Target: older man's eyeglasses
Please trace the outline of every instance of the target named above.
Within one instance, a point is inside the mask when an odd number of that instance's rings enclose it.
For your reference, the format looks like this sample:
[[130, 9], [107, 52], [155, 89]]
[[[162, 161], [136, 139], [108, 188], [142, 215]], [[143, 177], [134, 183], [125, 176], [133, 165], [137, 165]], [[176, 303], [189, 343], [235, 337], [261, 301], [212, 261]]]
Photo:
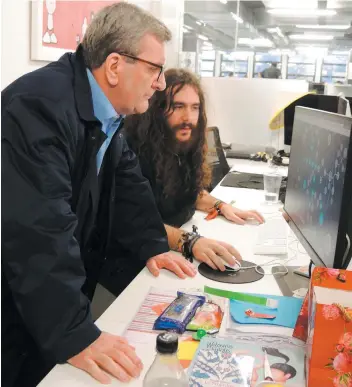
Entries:
[[157, 78], [157, 81], [159, 81], [160, 77], [163, 72], [164, 68], [164, 66], [157, 64], [154, 63], [137, 57], [127, 54], [123, 53], [118, 53], [119, 55], [127, 57], [131, 59], [145, 63], [150, 65], [154, 67], [159, 69], [160, 70]]

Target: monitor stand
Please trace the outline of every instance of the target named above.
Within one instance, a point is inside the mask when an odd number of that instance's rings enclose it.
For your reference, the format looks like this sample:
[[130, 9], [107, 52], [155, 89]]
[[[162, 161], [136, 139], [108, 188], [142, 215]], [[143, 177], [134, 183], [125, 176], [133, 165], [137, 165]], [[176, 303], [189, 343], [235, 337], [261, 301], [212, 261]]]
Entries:
[[[298, 270], [299, 266], [287, 266], [288, 273], [284, 275], [280, 274], [274, 275], [274, 277], [281, 291], [283, 296], [291, 297], [295, 295], [295, 291], [299, 289], [308, 289], [310, 280], [307, 278], [300, 275], [294, 273], [294, 270]], [[275, 271], [283, 270], [278, 267], [272, 267], [272, 273], [275, 274]]]

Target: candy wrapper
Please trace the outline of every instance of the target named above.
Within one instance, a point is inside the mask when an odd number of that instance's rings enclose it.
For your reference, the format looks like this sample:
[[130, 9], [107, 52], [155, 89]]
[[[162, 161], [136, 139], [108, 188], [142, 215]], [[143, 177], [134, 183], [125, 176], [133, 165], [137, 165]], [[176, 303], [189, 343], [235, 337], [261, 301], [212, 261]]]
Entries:
[[192, 295], [181, 292], [177, 292], [177, 297], [155, 321], [153, 329], [156, 330], [163, 330], [174, 331], [182, 334], [186, 329], [187, 324], [189, 323], [195, 314], [198, 308], [204, 304], [206, 300], [205, 296], [197, 295]]
[[213, 331], [219, 331], [223, 317], [223, 312], [220, 307], [220, 306], [212, 302], [206, 302], [200, 307], [191, 321], [187, 326], [186, 330], [192, 331], [196, 331], [199, 329], [203, 329], [208, 332]]

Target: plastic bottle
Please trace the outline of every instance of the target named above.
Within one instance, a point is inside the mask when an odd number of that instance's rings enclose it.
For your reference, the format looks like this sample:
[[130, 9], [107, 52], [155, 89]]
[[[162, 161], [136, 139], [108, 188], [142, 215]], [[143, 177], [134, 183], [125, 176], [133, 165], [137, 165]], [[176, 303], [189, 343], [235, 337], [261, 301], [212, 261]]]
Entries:
[[177, 357], [178, 343], [178, 337], [176, 334], [167, 332], [158, 335], [156, 345], [157, 354], [152, 365], [151, 366], [146, 375], [143, 383], [143, 387], [188, 387], [188, 379]]

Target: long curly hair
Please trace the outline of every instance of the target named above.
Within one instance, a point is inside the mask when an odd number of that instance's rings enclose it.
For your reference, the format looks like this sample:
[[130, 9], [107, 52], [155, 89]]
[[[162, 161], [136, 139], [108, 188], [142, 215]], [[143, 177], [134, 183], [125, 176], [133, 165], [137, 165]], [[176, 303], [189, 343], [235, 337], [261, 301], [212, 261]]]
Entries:
[[[200, 194], [211, 185], [211, 172], [206, 160], [207, 147], [206, 138], [207, 119], [205, 109], [205, 97], [199, 81], [196, 75], [185, 69], [170, 69], [165, 72], [166, 86], [165, 91], [157, 91], [151, 99], [148, 111], [144, 114], [127, 117], [124, 125], [127, 136], [131, 141], [138, 156], [144, 156], [148, 160], [152, 159], [155, 166], [156, 178], [161, 181], [164, 196], [174, 196], [181, 190], [196, 195]], [[174, 96], [186, 85], [193, 87], [198, 94], [200, 102], [198, 123], [189, 147], [185, 153], [177, 149], [177, 143], [174, 133], [168, 124], [167, 117], [174, 112]], [[185, 159], [180, 170], [180, 158]]]

